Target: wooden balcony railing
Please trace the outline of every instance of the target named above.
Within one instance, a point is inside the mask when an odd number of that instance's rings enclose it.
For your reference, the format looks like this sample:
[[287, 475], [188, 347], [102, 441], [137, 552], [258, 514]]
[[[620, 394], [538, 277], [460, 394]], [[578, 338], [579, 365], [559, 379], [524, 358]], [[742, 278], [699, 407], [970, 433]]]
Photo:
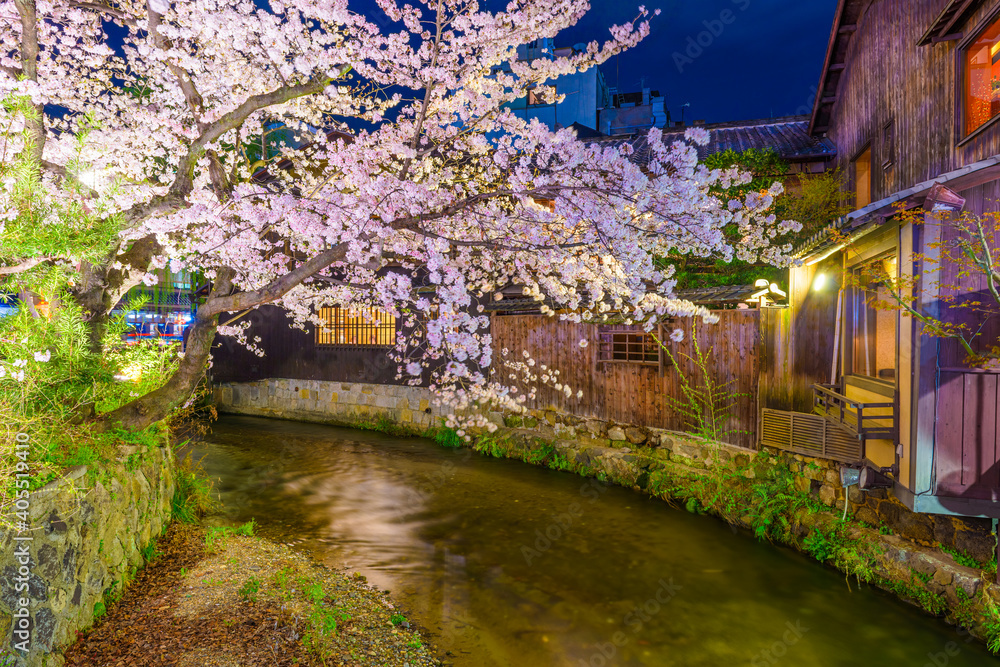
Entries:
[[843, 428], [861, 440], [889, 439], [895, 441], [897, 431], [895, 402], [891, 400], [883, 402], [861, 401], [847, 397], [839, 385], [813, 384], [814, 400], [814, 411]]

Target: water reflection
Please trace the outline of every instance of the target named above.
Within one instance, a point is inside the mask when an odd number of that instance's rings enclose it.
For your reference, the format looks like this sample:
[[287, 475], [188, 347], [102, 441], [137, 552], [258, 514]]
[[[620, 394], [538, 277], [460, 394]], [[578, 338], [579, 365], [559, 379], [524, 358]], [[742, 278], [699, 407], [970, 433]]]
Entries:
[[[465, 667], [606, 666], [639, 667], [746, 665], [764, 666], [933, 665], [938, 653], [952, 666], [996, 664], [983, 648], [916, 610], [879, 592], [847, 585], [842, 574], [823, 568], [796, 553], [758, 542], [713, 519], [691, 515], [629, 491], [562, 473], [480, 456], [468, 450], [451, 451], [422, 439], [396, 439], [371, 432], [244, 417], [224, 417], [194, 453], [215, 478], [232, 520], [257, 519], [263, 534], [283, 542], [302, 540], [300, 546], [331, 566], [346, 566], [365, 574], [374, 585], [388, 589], [443, 650], [451, 650], [454, 664]], [[959, 655], [946, 655], [947, 642], [957, 642]]]

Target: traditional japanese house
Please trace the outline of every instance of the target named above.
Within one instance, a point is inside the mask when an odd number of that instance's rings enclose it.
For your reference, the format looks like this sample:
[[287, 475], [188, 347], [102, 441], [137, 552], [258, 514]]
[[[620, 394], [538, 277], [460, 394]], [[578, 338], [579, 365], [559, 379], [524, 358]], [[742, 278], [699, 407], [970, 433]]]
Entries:
[[[958, 234], [953, 225], [939, 223], [962, 209], [974, 214], [997, 210], [1000, 197], [1000, 2], [965, 0], [840, 0], [808, 132], [836, 146], [836, 162], [848, 174], [855, 210], [813, 237], [796, 251], [802, 265], [791, 269], [788, 309], [766, 311], [762, 321], [765, 337], [761, 375], [761, 444], [866, 467], [862, 482], [881, 479], [901, 502], [917, 512], [1000, 517], [1000, 425], [997, 421], [1000, 371], [973, 364], [956, 340], [927, 336], [921, 325], [897, 309], [875, 308], [893, 285], [906, 285], [921, 312], [955, 323], [970, 312], [946, 307], [957, 302], [984, 298], [987, 276], [961, 273], [946, 261], [936, 264], [941, 248]], [[1000, 330], [995, 319], [969, 321], [980, 333], [973, 344], [983, 350], [996, 343]], [[905, 208], [926, 211], [922, 225], [898, 213]], [[881, 282], [864, 279], [875, 267], [886, 277]]]

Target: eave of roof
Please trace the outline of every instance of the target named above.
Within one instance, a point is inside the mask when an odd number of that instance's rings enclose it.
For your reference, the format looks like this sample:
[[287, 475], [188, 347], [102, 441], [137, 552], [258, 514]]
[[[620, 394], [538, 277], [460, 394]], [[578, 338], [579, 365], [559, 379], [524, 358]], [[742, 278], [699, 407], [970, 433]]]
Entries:
[[892, 216], [898, 207], [911, 208], [922, 203], [924, 199], [934, 186], [940, 184], [958, 192], [995, 180], [1000, 179], [1000, 153], [985, 159], [942, 174], [895, 193], [855, 211], [837, 220], [818, 232], [794, 250], [793, 257], [802, 258], [816, 256], [837, 244], [832, 238], [832, 233], [837, 232], [856, 234], [861, 231], [866, 233], [883, 220]]
[[828, 47], [814, 103], [808, 130], [810, 135], [821, 134], [828, 128], [820, 123], [821, 112], [829, 114], [838, 97], [840, 84], [846, 65], [846, 57], [850, 41], [857, 29], [857, 23], [867, 3], [863, 0], [839, 0], [829, 40]]
[[[730, 149], [740, 152], [750, 149], [763, 150], [772, 149], [784, 160], [798, 162], [817, 159], [829, 160], [836, 156], [836, 148], [826, 139], [814, 137], [808, 133], [809, 117], [803, 115], [712, 124], [701, 126], [711, 134], [708, 146], [699, 147], [699, 157], [703, 159], [709, 155]], [[687, 128], [672, 128], [664, 132], [665, 140], [682, 137]]]
[[[808, 116], [789, 116], [784, 117], [712, 124], [696, 126], [709, 131], [710, 139], [708, 146], [698, 146], [699, 159], [704, 159], [709, 155], [730, 149], [740, 152], [750, 149], [764, 150], [772, 149], [784, 160], [791, 162], [802, 162], [816, 160], [831, 160], [838, 154], [832, 143], [824, 138], [811, 136], [808, 131]], [[610, 136], [583, 140], [589, 144], [618, 147], [628, 143], [632, 148], [630, 160], [642, 166], [649, 162], [650, 150], [647, 138], [648, 130], [630, 135]], [[664, 141], [668, 143], [682, 140], [689, 127], [679, 128], [666, 128], [663, 132]]]
[[955, 27], [961, 24], [976, 7], [981, 4], [983, 0], [951, 0], [945, 6], [942, 11], [917, 42], [917, 46], [923, 46], [950, 38], [958, 38], [954, 31]]

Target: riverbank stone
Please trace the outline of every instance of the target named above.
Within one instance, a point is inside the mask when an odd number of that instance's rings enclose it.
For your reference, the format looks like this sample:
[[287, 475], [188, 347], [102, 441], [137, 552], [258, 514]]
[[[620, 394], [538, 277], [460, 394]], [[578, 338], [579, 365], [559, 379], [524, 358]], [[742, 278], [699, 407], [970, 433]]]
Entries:
[[608, 437], [611, 441], [620, 442], [626, 441], [627, 437], [624, 429], [618, 426], [614, 426], [607, 429]]
[[[88, 482], [88, 468], [81, 465], [68, 470], [64, 475], [32, 493], [29, 499], [33, 541], [28, 542], [30, 574], [26, 583], [32, 626], [30, 649], [26, 656], [18, 653], [20, 667], [48, 667], [63, 664], [59, 652], [76, 639], [77, 633], [92, 624], [96, 605], [115, 582], [127, 582], [132, 569], [143, 562], [142, 550], [169, 520], [174, 489], [173, 452], [167, 445], [144, 450], [131, 446], [122, 450], [120, 459], [129, 461], [129, 468], [119, 463], [118, 469], [103, 470], [111, 475], [110, 492], [101, 481]], [[0, 655], [11, 651], [11, 619], [25, 593], [15, 591], [19, 564], [14, 554], [13, 530], [1, 530], [0, 542], [6, 546], [0, 553]]]

